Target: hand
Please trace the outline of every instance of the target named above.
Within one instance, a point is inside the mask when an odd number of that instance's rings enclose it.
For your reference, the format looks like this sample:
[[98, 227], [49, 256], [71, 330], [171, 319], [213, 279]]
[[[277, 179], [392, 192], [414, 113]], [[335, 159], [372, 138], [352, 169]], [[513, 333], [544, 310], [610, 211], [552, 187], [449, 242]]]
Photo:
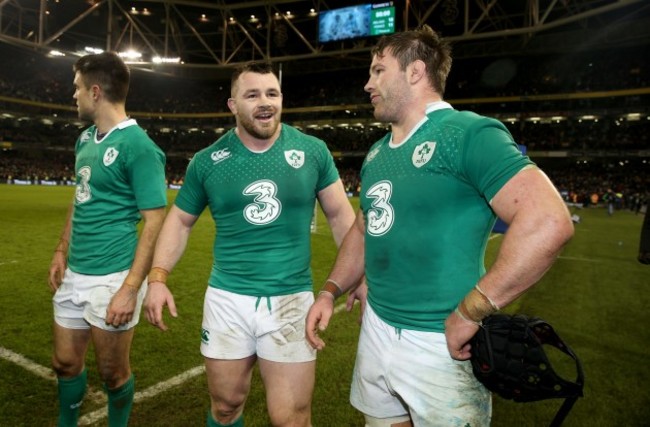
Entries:
[[326, 293], [318, 294], [316, 301], [314, 302], [307, 315], [305, 331], [307, 340], [312, 347], [317, 350], [321, 350], [325, 348], [325, 343], [318, 335], [319, 331], [324, 331], [327, 327], [333, 313], [334, 305], [334, 300], [333, 295]]
[[135, 287], [123, 284], [113, 296], [107, 308], [106, 318], [105, 323], [117, 327], [130, 322], [133, 318], [137, 301], [138, 289]]
[[165, 332], [168, 328], [163, 321], [163, 306], [167, 306], [172, 317], [177, 318], [177, 311], [173, 296], [166, 285], [161, 282], [150, 282], [144, 302], [144, 307], [147, 320], [153, 325]]
[[65, 254], [60, 251], [55, 251], [53, 256], [49, 270], [48, 284], [52, 292], [56, 292], [62, 282], [67, 263]]
[[350, 291], [346, 303], [346, 309], [349, 313], [352, 310], [355, 300], [358, 300], [360, 304], [360, 313], [358, 323], [361, 324], [363, 317], [365, 311], [367, 299], [367, 294], [368, 290], [367, 285], [364, 279], [356, 288]]
[[445, 322], [445, 333], [448, 350], [452, 358], [458, 360], [467, 360], [471, 358], [471, 345], [468, 343], [478, 330], [479, 325], [470, 321], [461, 318], [456, 312], [452, 312], [447, 318]]

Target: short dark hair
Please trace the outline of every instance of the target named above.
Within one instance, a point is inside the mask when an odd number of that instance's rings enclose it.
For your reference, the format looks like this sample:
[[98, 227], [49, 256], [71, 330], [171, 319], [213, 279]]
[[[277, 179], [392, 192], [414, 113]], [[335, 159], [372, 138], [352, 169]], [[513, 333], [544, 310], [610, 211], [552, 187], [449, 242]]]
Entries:
[[433, 88], [442, 96], [445, 90], [446, 81], [452, 65], [451, 48], [450, 44], [442, 38], [428, 25], [424, 25], [414, 30], [396, 33], [381, 37], [371, 51], [371, 55], [382, 57], [387, 50], [398, 60], [401, 70], [405, 70], [407, 66], [416, 60], [422, 60], [426, 65], [428, 78]]
[[113, 103], [125, 103], [129, 89], [130, 79], [130, 70], [120, 57], [115, 52], [102, 52], [104, 53], [87, 55], [80, 58], [73, 66], [74, 73], [80, 72], [82, 83], [88, 88], [95, 84], [100, 86], [107, 100]]
[[267, 61], [252, 61], [240, 65], [235, 68], [231, 76], [231, 91], [233, 90], [239, 77], [246, 72], [250, 72], [260, 74], [267, 74], [271, 73], [278, 77], [271, 63]]

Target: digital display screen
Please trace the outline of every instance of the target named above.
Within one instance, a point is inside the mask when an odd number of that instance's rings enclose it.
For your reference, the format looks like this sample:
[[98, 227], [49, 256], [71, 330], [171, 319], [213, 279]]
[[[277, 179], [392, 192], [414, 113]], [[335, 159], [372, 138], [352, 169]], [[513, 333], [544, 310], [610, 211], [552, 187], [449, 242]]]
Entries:
[[395, 32], [395, 9], [392, 5], [387, 7], [379, 7], [371, 9], [370, 30], [370, 35], [373, 36], [377, 35], [390, 34]]
[[395, 9], [391, 2], [376, 4], [365, 4], [319, 12], [319, 42], [323, 43], [327, 42], [394, 33], [395, 29]]

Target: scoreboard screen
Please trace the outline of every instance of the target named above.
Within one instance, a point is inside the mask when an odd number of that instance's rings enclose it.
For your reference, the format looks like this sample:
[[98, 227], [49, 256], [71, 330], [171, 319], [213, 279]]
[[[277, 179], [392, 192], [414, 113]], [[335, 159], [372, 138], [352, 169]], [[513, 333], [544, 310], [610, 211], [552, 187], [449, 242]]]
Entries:
[[395, 8], [392, 2], [385, 2], [374, 4], [364, 4], [329, 10], [320, 12], [319, 17], [319, 42], [323, 43], [328, 42], [394, 33], [395, 29]]

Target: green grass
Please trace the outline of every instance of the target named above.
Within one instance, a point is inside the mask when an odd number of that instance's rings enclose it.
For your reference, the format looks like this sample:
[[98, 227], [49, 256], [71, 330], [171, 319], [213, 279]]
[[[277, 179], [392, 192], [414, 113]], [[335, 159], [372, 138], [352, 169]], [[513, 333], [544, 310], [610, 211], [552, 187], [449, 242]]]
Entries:
[[[636, 262], [642, 216], [620, 211], [609, 218], [603, 208], [576, 211], [582, 218], [574, 238], [542, 282], [507, 309], [546, 318], [582, 359], [586, 376], [585, 397], [579, 400], [565, 422], [566, 426], [621, 426], [646, 425], [650, 415], [650, 370], [644, 362], [650, 350], [649, 303], [650, 268]], [[73, 192], [73, 188], [53, 187], [27, 187], [0, 185], [0, 213], [2, 220], [2, 243], [0, 249], [0, 346], [49, 368], [52, 346], [51, 326], [52, 322], [51, 294], [47, 285], [47, 271]], [[143, 320], [136, 331], [132, 355], [137, 390], [141, 391], [202, 364], [199, 348], [202, 302], [211, 263], [213, 223], [205, 213], [195, 226], [186, 253], [168, 279], [180, 312], [177, 319], [166, 319], [171, 329], [163, 334]], [[362, 417], [347, 403], [358, 334], [357, 309], [351, 314], [343, 312], [336, 316], [324, 335], [328, 346], [319, 356], [312, 423], [316, 426], [362, 426]], [[57, 411], [55, 382], [37, 376], [14, 363], [0, 358], [0, 426], [53, 426]], [[146, 399], [134, 405], [131, 426], [204, 426], [208, 402], [205, 375], [199, 375], [150, 399]], [[547, 426], [562, 402], [558, 400], [521, 404], [494, 398], [493, 426]], [[318, 288], [331, 267], [336, 251], [324, 218], [320, 214], [318, 232], [313, 235], [313, 265], [315, 282]], [[256, 372], [246, 411], [247, 426], [269, 426], [261, 380]], [[93, 390], [101, 390], [91, 350], [88, 357], [89, 383]], [[87, 399], [81, 413], [87, 414], [104, 407], [101, 401]], [[488, 264], [494, 259], [501, 238], [490, 240], [487, 254]], [[94, 425], [107, 425], [104, 419]]]

